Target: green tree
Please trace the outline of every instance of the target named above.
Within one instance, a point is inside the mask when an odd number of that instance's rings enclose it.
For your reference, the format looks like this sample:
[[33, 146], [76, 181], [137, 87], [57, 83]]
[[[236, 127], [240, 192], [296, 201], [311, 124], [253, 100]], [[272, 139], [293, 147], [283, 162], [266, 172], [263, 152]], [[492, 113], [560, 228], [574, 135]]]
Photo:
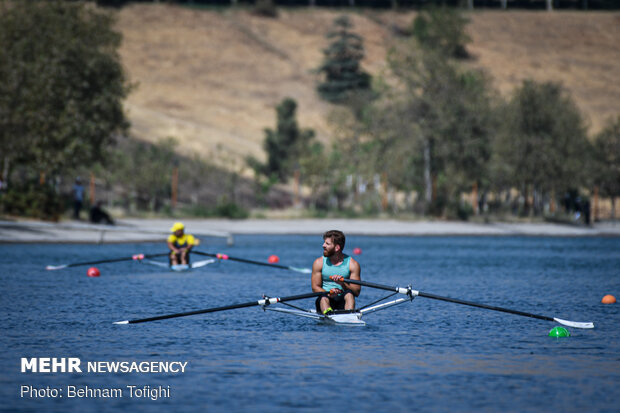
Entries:
[[502, 116], [502, 128], [495, 143], [495, 168], [497, 179], [503, 184], [519, 189], [525, 200], [532, 194], [534, 198], [534, 214], [540, 213], [545, 199], [554, 194], [559, 195], [570, 189], [577, 189], [586, 182], [586, 163], [591, 149], [586, 137], [586, 128], [580, 112], [570, 95], [560, 84], [549, 82], [539, 83], [528, 79], [515, 91], [513, 96], [504, 108]]
[[472, 183], [484, 183], [488, 175], [487, 168], [490, 157], [490, 140], [494, 130], [493, 93], [483, 73], [464, 69], [441, 53], [406, 44], [391, 52], [388, 58], [388, 65], [394, 81], [387, 94], [376, 106], [373, 129], [379, 145], [376, 149], [379, 170], [386, 171], [391, 183], [404, 190], [415, 190], [422, 193], [425, 210], [437, 214], [443, 214], [450, 203], [454, 210], [458, 209], [461, 191], [470, 191]]
[[612, 206], [612, 218], [615, 218], [615, 198], [620, 196], [620, 115], [614, 120], [610, 120], [602, 131], [596, 136], [594, 144], [594, 183], [599, 186], [602, 196], [607, 196], [611, 198]]
[[268, 177], [274, 176], [284, 183], [288, 180], [295, 169], [299, 168], [300, 160], [304, 155], [307, 147], [309, 147], [315, 135], [314, 131], [310, 129], [300, 129], [297, 122], [296, 115], [297, 105], [296, 101], [290, 98], [286, 98], [276, 107], [277, 119], [277, 125], [275, 130], [267, 128], [265, 130], [265, 139], [263, 145], [267, 155], [267, 160], [265, 164], [261, 163], [254, 158], [249, 158], [248, 163], [254, 170]]
[[348, 16], [340, 16], [334, 20], [332, 28], [325, 37], [333, 41], [327, 48], [323, 50], [324, 58], [322, 65], [318, 68], [318, 72], [324, 74], [325, 80], [316, 87], [322, 98], [330, 102], [341, 103], [347, 99], [352, 92], [370, 90], [371, 76], [362, 70], [360, 63], [364, 56], [363, 37], [351, 31], [353, 26]]
[[331, 126], [334, 139], [330, 154], [324, 156], [324, 159], [315, 161], [315, 174], [322, 174], [323, 192], [328, 196], [329, 208], [345, 209], [349, 212], [376, 212], [380, 207], [380, 199], [378, 202], [378, 187], [374, 185], [377, 175], [381, 173], [381, 160], [377, 156], [377, 143], [371, 132], [372, 119], [375, 108], [373, 104], [378, 95], [357, 92], [350, 95], [345, 105], [334, 108], [328, 119]]
[[10, 172], [9, 166], [24, 165], [38, 171], [45, 171], [50, 175], [91, 163], [102, 158], [106, 149], [113, 140], [113, 135], [124, 131], [128, 124], [122, 110], [122, 102], [129, 90], [117, 50], [122, 37], [113, 30], [113, 19], [110, 14], [85, 5], [58, 1], [42, 2], [27, 1], [17, 2], [0, 0], [0, 138], [5, 169]]
[[465, 47], [471, 40], [464, 29], [470, 21], [463, 16], [458, 9], [443, 7], [432, 7], [420, 12], [413, 22], [412, 27], [412, 33], [419, 43], [423, 48], [439, 52], [449, 57], [458, 58], [467, 58], [469, 55]]
[[163, 206], [164, 200], [170, 198], [171, 180], [173, 167], [178, 163], [178, 157], [175, 153], [175, 149], [178, 144], [176, 140], [172, 138], [161, 139], [155, 144], [147, 143], [131, 138], [119, 140], [119, 145], [115, 148], [107, 169], [110, 171], [107, 177], [111, 182], [122, 182], [122, 186], [125, 192], [124, 198], [135, 205], [139, 209], [157, 211]]

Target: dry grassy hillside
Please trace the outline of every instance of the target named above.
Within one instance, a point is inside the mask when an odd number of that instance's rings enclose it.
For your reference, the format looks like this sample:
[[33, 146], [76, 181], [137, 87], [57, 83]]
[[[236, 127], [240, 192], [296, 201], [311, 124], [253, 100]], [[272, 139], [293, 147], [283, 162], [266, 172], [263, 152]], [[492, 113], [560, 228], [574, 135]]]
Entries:
[[[339, 12], [333, 10], [317, 9], [281, 10], [278, 19], [260, 18], [242, 10], [229, 10], [221, 13], [164, 5], [132, 5], [119, 11], [118, 27], [124, 37], [121, 55], [132, 81], [138, 84], [126, 104], [136, 137], [152, 141], [172, 135], [182, 142], [181, 151], [230, 161], [248, 154], [262, 156], [263, 129], [275, 125], [275, 105], [286, 96], [296, 99], [299, 105], [299, 122], [301, 126], [314, 128], [322, 141], [329, 141], [330, 134], [326, 119], [331, 107], [319, 99], [315, 92], [316, 75], [311, 72], [322, 60], [322, 49], [327, 45], [324, 35]], [[507, 94], [525, 78], [563, 81], [591, 122], [591, 131], [599, 130], [605, 119], [620, 112], [620, 13], [483, 11], [472, 14], [468, 30], [473, 40], [469, 49], [475, 57], [473, 64], [484, 68], [491, 74], [502, 93]], [[351, 15], [357, 32], [364, 36], [367, 55], [363, 65], [372, 73], [378, 73], [384, 66], [385, 53], [394, 38], [393, 25], [404, 27], [412, 21], [414, 13], [369, 12]]]

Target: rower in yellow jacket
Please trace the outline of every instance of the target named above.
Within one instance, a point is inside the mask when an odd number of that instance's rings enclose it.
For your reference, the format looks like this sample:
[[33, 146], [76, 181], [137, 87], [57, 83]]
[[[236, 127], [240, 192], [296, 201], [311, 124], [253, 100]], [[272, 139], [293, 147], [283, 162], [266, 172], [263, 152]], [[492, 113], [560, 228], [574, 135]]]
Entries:
[[168, 237], [167, 242], [168, 246], [171, 251], [170, 256], [170, 264], [172, 265], [189, 264], [189, 251], [195, 246], [199, 244], [199, 240], [190, 234], [185, 234], [185, 228], [184, 224], [180, 222], [176, 222], [170, 230], [173, 233]]

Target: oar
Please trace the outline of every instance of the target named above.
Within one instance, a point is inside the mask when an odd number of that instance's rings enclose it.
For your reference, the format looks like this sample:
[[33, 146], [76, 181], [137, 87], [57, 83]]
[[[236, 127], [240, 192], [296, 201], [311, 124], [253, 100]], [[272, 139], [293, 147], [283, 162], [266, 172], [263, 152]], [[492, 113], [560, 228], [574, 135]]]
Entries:
[[324, 292], [317, 292], [311, 293], [278, 298], [276, 297], [271, 298], [267, 297], [261, 300], [225, 306], [187, 312], [171, 314], [139, 319], [114, 322], [114, 324], [134, 324], [181, 317], [200, 314], [209, 313], [256, 306], [264, 306], [277, 303], [297, 300], [321, 296], [327, 294]]
[[215, 258], [252, 264], [265, 266], [275, 268], [290, 270], [302, 273], [309, 274], [312, 272], [311, 269], [294, 267], [268, 263], [241, 258], [233, 257], [223, 254], [218, 253], [216, 254], [208, 253], [197, 251], [192, 251], [193, 253], [210, 257], [215, 257]]
[[441, 296], [414, 290], [410, 288], [395, 287], [379, 284], [362, 281], [346, 279], [345, 282], [390, 291], [395, 291], [402, 294], [424, 297], [439, 300], [460, 304], [486, 309], [539, 319], [549, 321], [554, 321], [567, 326], [578, 328], [594, 328], [594, 324], [591, 322], [578, 322], [565, 320], [553, 317], [545, 316], [499, 307], [493, 306]]
[[141, 254], [137, 254], [130, 257], [125, 257], [86, 262], [82, 262], [66, 264], [55, 266], [50, 265], [46, 266], [46, 270], [57, 270], [66, 268], [71, 267], [88, 265], [92, 265], [104, 263], [118, 262], [122, 261], [131, 260], [140, 260], [145, 258], [149, 258], [169, 255], [169, 253], [162, 253], [158, 254], [153, 254], [147, 255]]

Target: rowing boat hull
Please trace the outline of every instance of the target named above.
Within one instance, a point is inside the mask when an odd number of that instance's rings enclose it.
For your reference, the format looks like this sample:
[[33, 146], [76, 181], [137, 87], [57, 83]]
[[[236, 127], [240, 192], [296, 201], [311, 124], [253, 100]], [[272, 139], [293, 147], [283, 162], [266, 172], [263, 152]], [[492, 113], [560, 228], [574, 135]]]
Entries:
[[330, 324], [344, 325], [357, 326], [363, 326], [367, 324], [362, 319], [362, 313], [358, 312], [350, 312], [352, 313], [340, 314], [336, 314], [324, 316], [324, 318], [320, 321]]
[[325, 315], [318, 314], [315, 310], [308, 310], [306, 311], [293, 309], [265, 306], [267, 307], [263, 307], [265, 310], [274, 311], [297, 316], [314, 319], [322, 323], [338, 325], [361, 326], [367, 325], [362, 319], [362, 313], [357, 311], [340, 313]]
[[195, 269], [200, 268], [213, 263], [217, 261], [214, 259], [209, 259], [195, 262], [191, 264], [169, 265], [166, 263], [161, 262], [152, 260], [145, 260], [140, 261], [143, 263], [169, 269], [175, 272], [180, 272], [189, 271]]

